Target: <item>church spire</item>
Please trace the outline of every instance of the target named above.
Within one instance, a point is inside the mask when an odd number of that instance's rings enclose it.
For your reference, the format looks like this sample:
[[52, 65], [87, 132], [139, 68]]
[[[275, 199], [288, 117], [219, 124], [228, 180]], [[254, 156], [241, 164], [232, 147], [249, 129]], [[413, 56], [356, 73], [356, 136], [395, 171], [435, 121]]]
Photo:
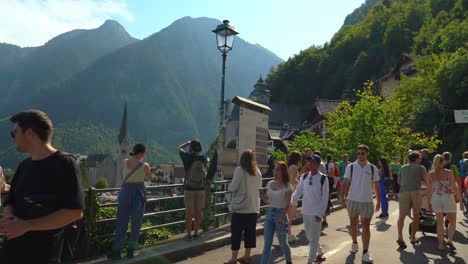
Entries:
[[128, 138], [128, 132], [127, 115], [127, 99], [125, 102], [124, 109], [121, 126], [120, 128], [119, 137], [119, 143], [122, 144], [124, 140]]

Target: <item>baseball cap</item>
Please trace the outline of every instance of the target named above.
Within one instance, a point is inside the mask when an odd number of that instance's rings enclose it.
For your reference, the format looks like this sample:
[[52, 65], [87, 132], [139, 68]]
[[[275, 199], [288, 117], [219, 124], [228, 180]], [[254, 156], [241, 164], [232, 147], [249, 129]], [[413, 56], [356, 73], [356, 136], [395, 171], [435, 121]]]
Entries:
[[314, 155], [311, 156], [311, 160], [317, 162], [317, 163], [321, 163], [321, 159], [320, 156], [314, 154]]

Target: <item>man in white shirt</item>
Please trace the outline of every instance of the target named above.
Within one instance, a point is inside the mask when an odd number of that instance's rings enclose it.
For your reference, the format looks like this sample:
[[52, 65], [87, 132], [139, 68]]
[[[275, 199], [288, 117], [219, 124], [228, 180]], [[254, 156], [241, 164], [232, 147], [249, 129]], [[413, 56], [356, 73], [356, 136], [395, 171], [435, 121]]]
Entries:
[[295, 203], [303, 194], [302, 207], [302, 213], [304, 221], [305, 232], [309, 242], [310, 249], [308, 263], [309, 264], [316, 262], [324, 261], [322, 248], [320, 246], [319, 242], [322, 225], [322, 218], [328, 205], [329, 186], [327, 177], [318, 170], [321, 162], [320, 156], [313, 155], [309, 158], [307, 158], [310, 168], [310, 172], [301, 177], [300, 181], [296, 188], [296, 189], [291, 198], [291, 203]]
[[[376, 212], [380, 210], [380, 197], [378, 169], [372, 164], [368, 162], [369, 150], [368, 146], [359, 144], [357, 154], [357, 160], [346, 167], [342, 188], [340, 195], [340, 202], [347, 208], [350, 221], [350, 232], [353, 242], [350, 253], [355, 254], [358, 250], [357, 235], [359, 218], [361, 216], [363, 252], [362, 261], [366, 263], [373, 263], [373, 259], [370, 255], [368, 251], [370, 239], [370, 223], [374, 212], [374, 207], [372, 193], [373, 186], [377, 201], [375, 208]], [[344, 198], [349, 186], [350, 186], [346, 202]]]

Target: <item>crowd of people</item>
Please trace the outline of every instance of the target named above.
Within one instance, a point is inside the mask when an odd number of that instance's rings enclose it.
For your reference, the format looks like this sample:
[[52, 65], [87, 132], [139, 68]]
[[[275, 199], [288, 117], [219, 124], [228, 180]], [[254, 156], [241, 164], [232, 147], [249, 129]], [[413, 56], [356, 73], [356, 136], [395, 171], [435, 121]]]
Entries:
[[[341, 161], [335, 162], [330, 154], [323, 161], [321, 151], [305, 149], [303, 154], [297, 151], [290, 152], [287, 162], [275, 162], [272, 179], [263, 189], [263, 178], [252, 150], [245, 150], [242, 154], [228, 189], [233, 195], [228, 207], [232, 213], [231, 224], [231, 255], [225, 264], [252, 263], [251, 249], [256, 247], [256, 228], [261, 201], [268, 206], [264, 223], [264, 242], [261, 263], [270, 263], [271, 250], [275, 233], [287, 263], [292, 263], [290, 244], [298, 240], [291, 227], [292, 221], [297, 217], [299, 200], [302, 199], [300, 211], [310, 249], [308, 263], [325, 262], [324, 251], [320, 244], [321, 231], [329, 226], [327, 219], [332, 210], [331, 193], [335, 189], [339, 201], [347, 210], [349, 217], [349, 231], [352, 241], [350, 253], [354, 254], [361, 250], [357, 239], [359, 224], [362, 229], [362, 262], [374, 263], [369, 248], [371, 236], [370, 223], [375, 213], [380, 213], [377, 218], [389, 218], [389, 199], [398, 200], [399, 208], [397, 246], [402, 249], [407, 247], [402, 233], [406, 217], [412, 217], [410, 244], [420, 243], [416, 236], [424, 212], [435, 212], [438, 250], [457, 250], [453, 239], [456, 227], [457, 208], [468, 213], [463, 201], [468, 201], [468, 150], [457, 164], [452, 163], [452, 153], [436, 154], [431, 162], [428, 150], [414, 151], [410, 150], [402, 166], [397, 155], [390, 164], [384, 156], [378, 160], [377, 166], [367, 161], [371, 150], [365, 145], [358, 145], [355, 162], [350, 162], [350, 155], [344, 154]], [[72, 155], [58, 150], [52, 146], [53, 126], [49, 117], [43, 112], [36, 110], [28, 110], [16, 114], [9, 119], [15, 126], [10, 133], [18, 151], [28, 154], [27, 158], [20, 163], [12, 179], [11, 185], [7, 183], [0, 166], [0, 191], [9, 193], [3, 204], [0, 226], [0, 233], [8, 237], [0, 251], [0, 262], [5, 263], [48, 263], [57, 252], [55, 246], [63, 235], [64, 227], [83, 218], [84, 205], [81, 184], [81, 173], [76, 160]], [[119, 192], [116, 231], [110, 259], [120, 259], [125, 240], [129, 222], [131, 222], [130, 234], [127, 245], [127, 257], [132, 258], [137, 247], [146, 203], [146, 191], [145, 182], [151, 179], [150, 165], [145, 162], [146, 148], [145, 144], [136, 144], [130, 154], [131, 158], [124, 160], [120, 166], [122, 185]], [[185, 168], [184, 194], [186, 231], [185, 240], [198, 239], [206, 201], [207, 158], [203, 156], [200, 141], [192, 140], [179, 145], [178, 152]], [[238, 257], [242, 239], [244, 240], [244, 255]], [[446, 242], [444, 238], [444, 221], [448, 223]], [[28, 254], [24, 254], [24, 249], [28, 249]]]
[[[254, 153], [248, 149], [242, 154], [240, 166], [235, 169], [233, 182], [228, 189], [233, 192], [233, 200], [231, 204], [232, 217], [231, 234], [231, 242], [232, 255], [224, 264], [245, 263], [252, 263], [251, 249], [256, 247], [255, 238], [255, 229], [261, 201], [268, 205], [264, 225], [264, 242], [261, 263], [271, 263], [270, 257], [274, 234], [276, 234], [287, 264], [292, 262], [290, 244], [297, 240], [291, 229], [291, 224], [298, 212], [297, 203], [302, 197], [302, 205], [300, 209], [304, 225], [304, 230], [310, 246], [308, 263], [317, 263], [325, 261], [323, 249], [320, 244], [321, 231], [328, 226], [325, 218], [330, 214], [331, 202], [331, 191], [336, 190], [339, 202], [346, 208], [349, 216], [349, 231], [352, 241], [350, 253], [354, 254], [361, 250], [357, 239], [359, 225], [362, 229], [362, 262], [367, 263], [375, 262], [369, 250], [371, 236], [370, 225], [375, 213], [380, 213], [376, 218], [389, 219], [389, 199], [398, 200], [399, 210], [396, 245], [403, 251], [407, 246], [402, 233], [406, 217], [412, 218], [410, 244], [420, 243], [416, 236], [422, 212], [434, 212], [437, 223], [438, 250], [445, 251], [448, 247], [453, 253], [456, 249], [453, 239], [456, 224], [457, 202], [460, 210], [464, 211], [463, 192], [468, 196], [468, 152], [464, 153], [457, 166], [451, 163], [452, 155], [447, 152], [435, 155], [432, 161], [428, 157], [428, 150], [409, 151], [404, 164], [399, 163], [400, 158], [395, 156], [390, 164], [385, 157], [379, 158], [377, 166], [368, 161], [370, 151], [367, 145], [358, 145], [356, 154], [357, 160], [350, 163], [348, 154], [344, 155], [339, 163], [332, 162], [332, 155], [327, 155], [325, 161], [322, 160], [320, 151], [304, 150], [304, 155], [297, 151], [291, 152], [287, 162], [275, 162], [273, 173], [273, 179], [267, 183], [263, 192], [261, 182], [262, 176], [256, 166]], [[245, 254], [239, 259], [240, 239], [243, 235], [245, 240]], [[447, 241], [444, 241], [444, 220], [448, 223]]]

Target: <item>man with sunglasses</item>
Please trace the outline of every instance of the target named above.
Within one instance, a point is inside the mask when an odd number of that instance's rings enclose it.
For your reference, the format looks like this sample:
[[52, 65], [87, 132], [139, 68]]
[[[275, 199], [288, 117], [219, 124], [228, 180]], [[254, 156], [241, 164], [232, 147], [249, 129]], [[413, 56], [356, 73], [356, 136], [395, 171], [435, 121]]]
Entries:
[[322, 225], [323, 216], [328, 206], [329, 186], [327, 177], [318, 170], [322, 159], [317, 155], [313, 155], [307, 158], [307, 165], [311, 171], [302, 176], [298, 184], [296, 189], [291, 198], [291, 203], [296, 203], [299, 198], [303, 195], [302, 206], [301, 212], [303, 216], [305, 231], [307, 237], [309, 241], [310, 250], [308, 263], [324, 261], [322, 248], [320, 246], [319, 242]]
[[65, 226], [82, 218], [84, 206], [81, 184], [81, 175], [79, 167], [74, 158], [69, 154], [61, 152], [51, 146], [53, 130], [52, 122], [44, 112], [37, 110], [29, 110], [15, 114], [9, 120], [16, 125], [11, 134], [17, 150], [31, 156], [20, 163], [13, 177], [10, 192], [3, 205], [3, 217], [0, 223], [0, 232], [8, 238], [0, 252], [1, 263], [34, 263], [43, 264], [48, 263], [60, 252], [57, 243], [61, 240]]
[[[350, 220], [350, 234], [353, 241], [350, 253], [355, 254], [359, 249], [357, 239], [359, 217], [361, 218], [363, 251], [362, 261], [366, 263], [373, 263], [373, 259], [368, 252], [370, 239], [370, 223], [374, 212], [374, 208], [372, 192], [373, 187], [377, 201], [375, 207], [375, 211], [380, 211], [380, 194], [378, 169], [372, 164], [368, 162], [369, 150], [368, 146], [359, 144], [357, 154], [357, 160], [346, 167], [342, 188], [339, 199], [343, 206], [347, 207], [348, 213]], [[350, 186], [347, 201], [343, 198]]]

